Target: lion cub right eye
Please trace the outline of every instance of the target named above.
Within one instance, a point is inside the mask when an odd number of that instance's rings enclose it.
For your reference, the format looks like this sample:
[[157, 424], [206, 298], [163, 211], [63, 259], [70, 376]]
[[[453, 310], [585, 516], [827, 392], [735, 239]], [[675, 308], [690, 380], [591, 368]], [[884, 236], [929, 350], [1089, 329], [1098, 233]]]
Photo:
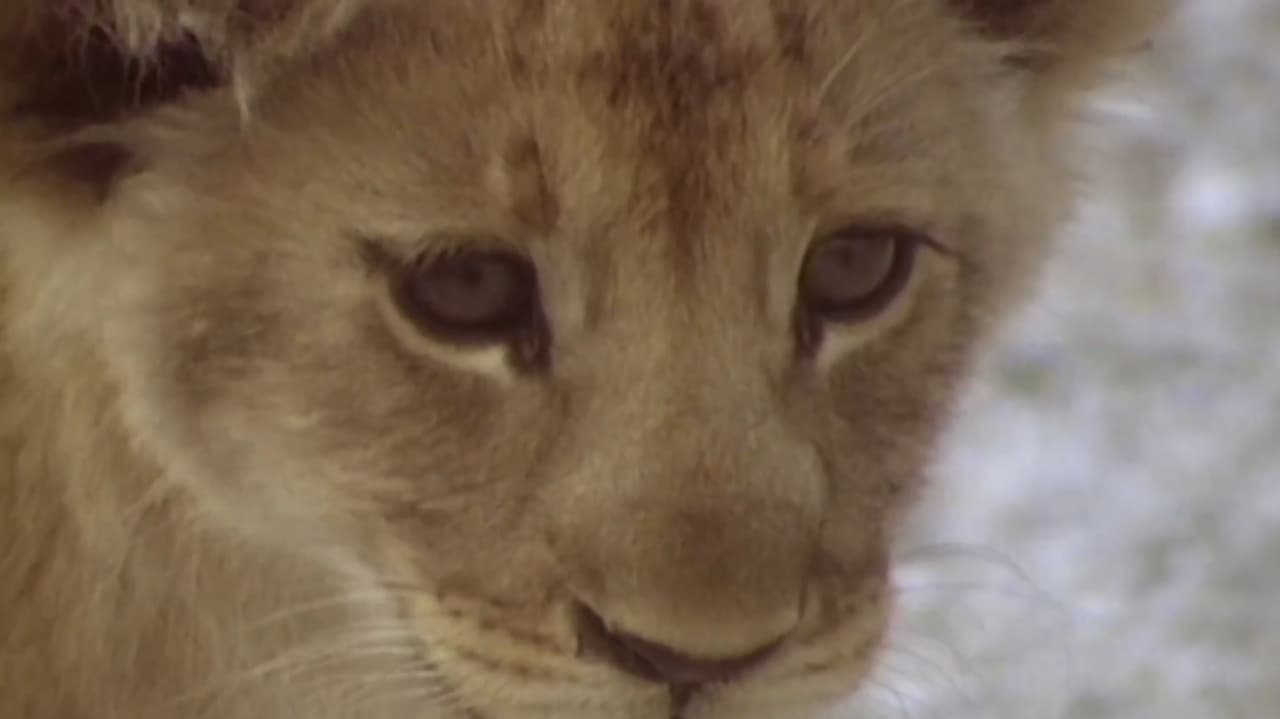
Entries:
[[878, 315], [888, 308], [906, 288], [916, 263], [918, 248], [929, 241], [915, 233], [896, 228], [854, 226], [824, 238], [811, 247], [804, 261], [800, 277], [800, 297], [805, 309], [820, 320], [839, 323], [859, 322]]
[[527, 343], [541, 334], [542, 327], [537, 272], [529, 260], [514, 253], [490, 250], [457, 250], [434, 254], [429, 254], [401, 267], [393, 281], [393, 294], [399, 310], [423, 331], [448, 341], [470, 344]]

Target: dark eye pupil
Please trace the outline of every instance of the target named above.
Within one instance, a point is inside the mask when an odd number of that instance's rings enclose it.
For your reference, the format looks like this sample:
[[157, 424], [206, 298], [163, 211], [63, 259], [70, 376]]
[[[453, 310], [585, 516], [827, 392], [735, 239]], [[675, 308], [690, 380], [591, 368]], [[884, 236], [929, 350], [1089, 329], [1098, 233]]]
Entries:
[[489, 340], [502, 339], [505, 334], [519, 330], [531, 322], [536, 312], [537, 294], [536, 276], [528, 260], [503, 252], [460, 252], [428, 258], [406, 269], [400, 283], [400, 301], [405, 312], [430, 331], [448, 334], [457, 339]]
[[810, 266], [809, 288], [814, 297], [829, 305], [841, 305], [856, 301], [874, 292], [882, 283], [891, 271], [895, 254], [895, 242], [890, 238], [879, 237], [863, 240], [853, 240], [830, 243], [819, 251]]
[[905, 286], [913, 265], [917, 240], [906, 234], [881, 230], [849, 230], [819, 241], [811, 250], [805, 261], [800, 280], [801, 300], [809, 311], [826, 319], [845, 321], [864, 319], [885, 309]]
[[430, 308], [442, 318], [454, 322], [468, 324], [488, 322], [507, 313], [519, 293], [519, 281], [508, 264], [487, 259], [463, 258], [441, 261], [429, 268], [415, 280], [413, 287], [415, 299], [421, 304]]

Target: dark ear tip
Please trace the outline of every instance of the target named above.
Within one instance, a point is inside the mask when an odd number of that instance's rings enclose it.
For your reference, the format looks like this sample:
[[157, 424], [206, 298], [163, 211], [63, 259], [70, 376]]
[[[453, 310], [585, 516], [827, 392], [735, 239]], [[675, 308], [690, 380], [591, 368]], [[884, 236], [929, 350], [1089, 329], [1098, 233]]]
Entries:
[[[70, 12], [48, 11], [48, 17], [17, 27], [0, 27], [0, 40], [14, 35], [12, 47], [0, 47], [0, 69], [13, 77], [0, 76], [0, 80], [16, 86], [16, 96], [6, 111], [10, 116], [36, 119], [71, 128], [112, 121], [170, 102], [190, 90], [208, 90], [224, 84], [222, 69], [193, 34], [185, 32], [171, 32], [143, 51], [130, 49], [108, 21], [97, 24]], [[29, 0], [0, 0], [4, 3]]]
[[1016, 70], [1035, 72], [1062, 70], [1088, 75], [1109, 62], [1137, 49], [1137, 44], [1158, 30], [1171, 11], [1169, 0], [946, 0], [946, 4], [978, 34], [1003, 44], [1006, 50], [1005, 65]]

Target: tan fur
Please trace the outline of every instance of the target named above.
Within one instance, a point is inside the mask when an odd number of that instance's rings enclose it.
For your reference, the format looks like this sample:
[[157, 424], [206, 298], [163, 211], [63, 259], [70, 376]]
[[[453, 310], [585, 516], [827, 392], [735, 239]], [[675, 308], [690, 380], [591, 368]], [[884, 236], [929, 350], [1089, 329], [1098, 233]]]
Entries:
[[[1158, 2], [1095, 0], [524, 0], [496, 1], [11, 0], [0, 11], [0, 620], [0, 716], [29, 719], [376, 719], [801, 718], [855, 689], [874, 658], [892, 604], [886, 555], [897, 515], [909, 505], [953, 397], [993, 321], [1018, 303], [1071, 199], [1065, 145], [1078, 97], [1151, 26]], [[363, 253], [371, 243], [396, 256], [474, 236], [524, 250], [537, 262], [554, 339], [546, 371], [529, 374], [416, 334], [388, 310], [383, 279]], [[814, 233], [884, 216], [923, 229], [957, 254], [927, 253], [905, 300], [878, 321], [829, 329], [819, 360], [797, 353], [792, 309], [798, 265]], [[584, 602], [622, 629], [706, 658], [736, 655], [786, 633], [780, 652], [750, 675], [683, 700], [578, 652], [574, 603]], [[109, 83], [54, 50], [87, 42], [100, 57], [129, 58]], [[193, 50], [208, 66], [177, 71]]]

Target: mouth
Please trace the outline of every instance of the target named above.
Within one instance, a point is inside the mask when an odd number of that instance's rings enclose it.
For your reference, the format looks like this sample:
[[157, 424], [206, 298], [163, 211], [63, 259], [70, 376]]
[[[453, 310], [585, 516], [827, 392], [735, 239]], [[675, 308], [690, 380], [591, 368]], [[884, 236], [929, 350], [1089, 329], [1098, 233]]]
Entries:
[[[805, 656], [802, 645], [790, 642], [742, 657], [720, 661], [700, 660], [610, 629], [598, 616], [577, 607], [566, 624], [575, 629], [576, 636], [553, 646], [531, 642], [507, 651], [515, 668], [531, 667], [533, 679], [522, 684], [519, 676], [466, 670], [477, 662], [484, 671], [484, 654], [473, 661], [466, 652], [491, 649], [498, 642], [519, 642], [526, 637], [514, 631], [497, 631], [467, 613], [471, 605], [445, 607], [429, 596], [414, 596], [397, 603], [401, 621], [415, 628], [415, 661], [430, 668], [437, 695], [451, 697], [448, 715], [461, 719], [512, 719], [532, 710], [540, 715], [601, 716], [596, 711], [608, 707], [603, 715], [622, 715], [655, 719], [696, 719], [734, 715], [750, 704], [753, 716], [759, 715], [755, 704], [772, 705], [780, 694], [794, 710], [824, 701], [836, 677], [823, 675], [822, 686], [795, 678], [786, 669]], [[459, 648], [432, 640], [439, 625], [449, 627], [463, 639]], [[565, 686], [564, 705], [557, 710], [547, 689], [556, 681]], [[860, 646], [869, 639], [860, 632], [845, 643], [851, 647]], [[808, 634], [796, 636], [795, 643], [807, 640]], [[546, 679], [534, 671], [545, 666]]]

